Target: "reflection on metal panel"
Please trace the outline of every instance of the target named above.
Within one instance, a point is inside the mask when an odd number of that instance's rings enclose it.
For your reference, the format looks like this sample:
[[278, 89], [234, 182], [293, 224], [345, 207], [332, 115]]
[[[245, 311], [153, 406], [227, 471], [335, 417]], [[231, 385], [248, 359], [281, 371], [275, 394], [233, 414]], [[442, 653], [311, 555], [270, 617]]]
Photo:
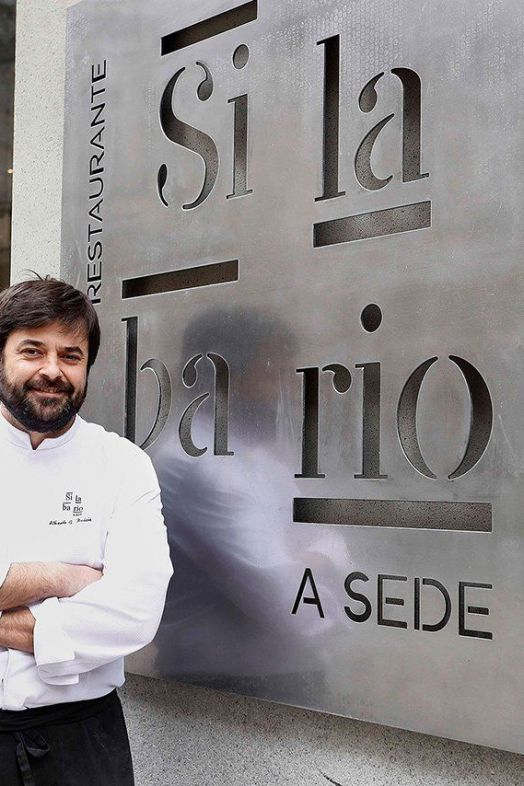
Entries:
[[167, 2], [84, 0], [69, 11], [64, 182], [63, 275], [89, 293], [101, 317], [104, 340], [84, 413], [147, 449], [159, 474], [175, 569], [160, 630], [153, 644], [128, 660], [131, 670], [522, 752], [523, 615], [520, 610], [524, 557], [524, 420], [521, 403], [522, 365], [521, 180], [518, 165], [524, 67], [516, 56], [524, 30], [524, 12], [515, 0], [488, 8], [468, 0], [460, 24], [453, 9], [409, 0], [237, 2], [222, 0]]

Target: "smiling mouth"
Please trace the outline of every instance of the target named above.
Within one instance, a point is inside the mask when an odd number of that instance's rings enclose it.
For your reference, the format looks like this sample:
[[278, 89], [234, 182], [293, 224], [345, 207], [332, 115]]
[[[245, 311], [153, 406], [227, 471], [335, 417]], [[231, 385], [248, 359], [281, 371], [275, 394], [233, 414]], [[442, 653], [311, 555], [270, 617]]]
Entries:
[[42, 390], [34, 389], [34, 392], [39, 393], [39, 394], [47, 397], [52, 396], [57, 396], [64, 395], [66, 391], [46, 391]]

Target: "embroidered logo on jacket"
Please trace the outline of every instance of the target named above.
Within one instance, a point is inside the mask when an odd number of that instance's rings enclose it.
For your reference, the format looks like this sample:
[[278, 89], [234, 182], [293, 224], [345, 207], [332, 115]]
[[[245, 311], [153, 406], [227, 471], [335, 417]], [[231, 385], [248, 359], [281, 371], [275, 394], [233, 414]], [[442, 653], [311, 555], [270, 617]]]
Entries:
[[84, 514], [84, 505], [81, 496], [73, 492], [67, 491], [65, 497], [61, 504], [62, 506], [62, 512], [68, 514], [69, 518], [63, 519], [54, 519], [49, 522], [49, 526], [58, 526], [79, 524], [92, 522], [92, 518]]

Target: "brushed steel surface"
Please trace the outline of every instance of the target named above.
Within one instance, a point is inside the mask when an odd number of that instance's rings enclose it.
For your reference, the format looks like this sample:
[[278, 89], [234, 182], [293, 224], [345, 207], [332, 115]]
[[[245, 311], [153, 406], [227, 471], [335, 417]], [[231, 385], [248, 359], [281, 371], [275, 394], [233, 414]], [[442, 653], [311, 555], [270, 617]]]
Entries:
[[128, 660], [130, 670], [524, 753], [523, 667], [524, 447], [522, 315], [522, 102], [524, 10], [516, 0], [465, 0], [461, 3], [372, 0], [167, 1], [84, 0], [68, 12], [62, 275], [92, 295], [102, 321], [103, 341], [84, 414], [146, 446], [160, 477], [175, 570], [160, 631], [152, 645]]

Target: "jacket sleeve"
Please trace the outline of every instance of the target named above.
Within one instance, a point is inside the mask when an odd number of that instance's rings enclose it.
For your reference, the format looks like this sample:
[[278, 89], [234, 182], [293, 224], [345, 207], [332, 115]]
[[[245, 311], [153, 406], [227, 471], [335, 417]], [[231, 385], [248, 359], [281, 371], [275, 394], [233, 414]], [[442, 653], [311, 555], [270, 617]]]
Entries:
[[173, 571], [170, 559], [157, 478], [149, 457], [141, 451], [131, 454], [109, 524], [104, 554], [103, 577], [70, 598], [50, 598], [30, 608], [35, 618], [34, 637], [34, 654], [40, 677], [45, 683], [58, 685], [73, 684], [79, 681], [79, 675], [134, 652], [149, 643], [155, 635], [163, 610], [168, 583]]

